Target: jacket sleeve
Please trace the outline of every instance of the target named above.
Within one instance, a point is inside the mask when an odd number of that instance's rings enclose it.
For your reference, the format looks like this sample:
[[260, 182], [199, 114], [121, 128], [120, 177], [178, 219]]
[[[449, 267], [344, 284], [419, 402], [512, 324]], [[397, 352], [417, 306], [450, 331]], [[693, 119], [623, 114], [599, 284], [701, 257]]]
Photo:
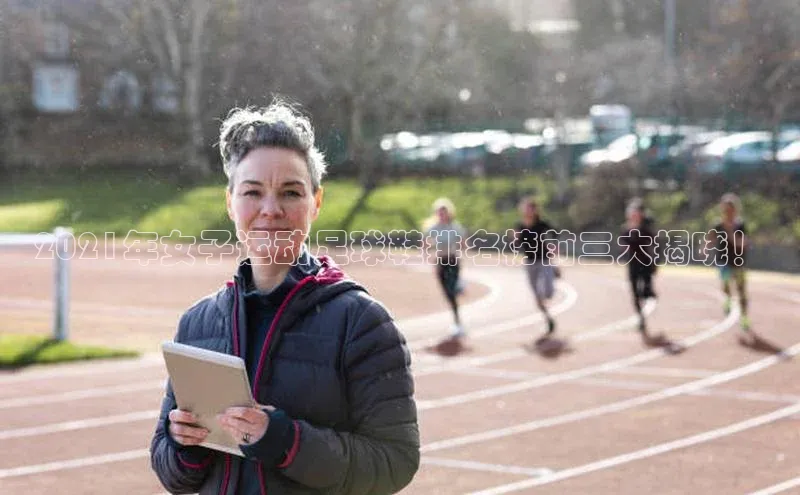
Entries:
[[354, 426], [351, 431], [338, 431], [313, 425], [301, 420], [294, 421], [295, 433], [294, 444], [280, 467], [285, 475], [303, 485], [340, 494], [383, 494], [396, 492], [409, 484], [419, 467], [420, 445], [416, 406], [413, 398], [414, 386], [410, 370], [410, 355], [404, 339], [390, 316], [380, 304], [371, 301], [348, 332], [343, 355], [351, 422]]
[[[177, 443], [168, 433], [168, 413], [177, 406], [171, 385], [168, 381], [165, 394], [162, 402], [161, 411], [151, 443], [150, 453], [151, 457], [151, 466], [165, 489], [174, 494], [195, 493], [199, 491], [205, 479], [211, 470], [216, 453], [212, 450], [198, 446], [184, 446]], [[181, 319], [176, 340], [180, 340], [180, 336], [185, 334], [186, 323], [188, 318], [186, 313]]]

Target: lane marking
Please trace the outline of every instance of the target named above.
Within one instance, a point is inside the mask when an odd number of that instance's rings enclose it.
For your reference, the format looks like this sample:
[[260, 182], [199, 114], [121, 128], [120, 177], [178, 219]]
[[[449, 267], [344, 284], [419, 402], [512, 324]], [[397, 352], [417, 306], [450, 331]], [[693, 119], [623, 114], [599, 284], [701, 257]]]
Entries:
[[518, 466], [495, 464], [434, 457], [421, 457], [421, 463], [427, 465], [485, 472], [489, 472], [509, 474], [517, 474], [535, 477], [549, 475], [553, 473], [552, 469], [542, 468], [531, 468]]
[[800, 487], [800, 476], [786, 481], [752, 493], [749, 495], [774, 495], [788, 490], [796, 487]]
[[71, 469], [88, 467], [111, 463], [144, 458], [150, 456], [149, 449], [134, 450], [96, 456], [73, 459], [42, 464], [25, 466], [7, 469], [0, 469], [0, 479], [24, 476]]
[[497, 495], [514, 492], [525, 489], [548, 484], [603, 470], [677, 450], [697, 445], [772, 423], [800, 412], [800, 402], [786, 407], [733, 424], [676, 440], [656, 445], [643, 449], [558, 471], [540, 478], [502, 485], [482, 491], [472, 492], [472, 495]]
[[[487, 388], [437, 399], [417, 401], [417, 407], [420, 412], [431, 409], [458, 405], [500, 396], [581, 378], [588, 376], [612, 371], [634, 365], [661, 357], [667, 354], [666, 350], [660, 348], [647, 351], [627, 357], [606, 362], [601, 364], [534, 378], [520, 382], [499, 386]], [[725, 319], [709, 329], [682, 341], [683, 347], [688, 348], [722, 333], [732, 326], [737, 320], [739, 316], [739, 309], [733, 309]]]
[[[548, 418], [544, 418], [506, 427], [484, 431], [476, 433], [430, 443], [421, 447], [421, 453], [433, 452], [498, 439], [529, 432], [545, 428], [597, 417], [606, 414], [618, 412], [696, 391], [752, 374], [785, 360], [785, 356], [777, 356], [773, 355], [723, 373], [677, 386], [664, 389], [648, 394]], [[796, 344], [784, 353], [789, 356], [796, 355], [800, 350], [800, 344]]]
[[[720, 389], [718, 390], [699, 390], [686, 395], [731, 398], [746, 401], [784, 403], [791, 403], [800, 402], [800, 395], [767, 393], [763, 392], [740, 390], [730, 390]], [[663, 384], [646, 381], [621, 380], [612, 378], [590, 377], [575, 380], [574, 383], [583, 385], [632, 390], [641, 390], [650, 391], [660, 389]], [[471, 376], [482, 376], [502, 378], [513, 380], [542, 376], [542, 374], [492, 369], [478, 368], [457, 371], [456, 373]]]
[[105, 387], [99, 387], [45, 395], [36, 395], [11, 399], [0, 402], [0, 410], [37, 405], [52, 404], [54, 403], [102, 397], [127, 393], [154, 390], [163, 390], [166, 384], [165, 380], [159, 380], [157, 381], [149, 381], [130, 384]]

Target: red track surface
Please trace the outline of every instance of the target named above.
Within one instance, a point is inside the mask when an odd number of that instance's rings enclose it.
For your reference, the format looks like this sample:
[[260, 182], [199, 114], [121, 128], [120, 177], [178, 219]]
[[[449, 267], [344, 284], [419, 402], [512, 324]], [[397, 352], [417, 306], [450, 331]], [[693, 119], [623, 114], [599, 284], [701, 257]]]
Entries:
[[[344, 267], [354, 277], [362, 281], [393, 311], [412, 346], [423, 444], [423, 466], [405, 493], [631, 493], [748, 493], [800, 478], [800, 371], [797, 360], [776, 357], [774, 347], [800, 353], [800, 297], [800, 278], [752, 273], [749, 279], [752, 323], [763, 341], [758, 347], [739, 344], [737, 319], [722, 314], [717, 280], [712, 270], [664, 269], [655, 282], [660, 297], [649, 319], [651, 329], [687, 346], [680, 354], [669, 353], [662, 347], [645, 345], [635, 332], [627, 286], [620, 267], [567, 267], [554, 302], [563, 351], [546, 357], [530, 345], [542, 329], [521, 267], [466, 267], [476, 282], [469, 285], [464, 316], [470, 336], [467, 351], [451, 358], [437, 355], [426, 348], [448, 332], [449, 315], [430, 271], [385, 265], [368, 268], [362, 264]], [[155, 494], [164, 492], [149, 468], [147, 452], [166, 372], [156, 353], [160, 341], [171, 338], [178, 315], [191, 302], [224, 283], [233, 268], [233, 259], [214, 267], [201, 265], [166, 267], [121, 260], [77, 260], [73, 263], [72, 336], [75, 341], [134, 347], [151, 353], [144, 360], [65, 365], [0, 374], [0, 494]], [[50, 323], [52, 266], [23, 250], [0, 254], [0, 315], [3, 330], [47, 333]], [[788, 482], [781, 493], [800, 493], [800, 482]]]

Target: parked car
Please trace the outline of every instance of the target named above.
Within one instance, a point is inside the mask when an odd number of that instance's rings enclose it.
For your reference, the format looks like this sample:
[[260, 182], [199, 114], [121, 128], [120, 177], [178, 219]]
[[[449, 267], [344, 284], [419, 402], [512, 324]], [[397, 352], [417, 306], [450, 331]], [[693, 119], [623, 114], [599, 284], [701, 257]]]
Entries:
[[800, 174], [800, 139], [799, 139], [792, 142], [777, 152], [777, 160], [780, 170]]
[[669, 152], [670, 148], [676, 144], [682, 142], [686, 135], [678, 132], [662, 133], [655, 133], [627, 134], [616, 139], [605, 148], [590, 151], [581, 157], [580, 164], [586, 168], [592, 168], [607, 164], [620, 163], [638, 157], [645, 165], [648, 175], [655, 177], [668, 178], [672, 175]]
[[689, 169], [695, 161], [695, 157], [698, 151], [704, 146], [728, 134], [723, 131], [707, 131], [705, 132], [699, 132], [688, 136], [680, 142], [670, 147], [668, 154], [673, 177], [680, 182], [682, 182], [687, 179]]
[[[773, 134], [765, 131], [753, 131], [733, 134], [719, 138], [704, 146], [697, 152], [696, 157], [697, 171], [702, 175], [714, 175], [723, 174], [729, 176], [756, 171], [773, 158]], [[777, 147], [779, 151], [787, 146], [800, 137], [800, 133], [796, 131], [781, 132], [777, 137]]]

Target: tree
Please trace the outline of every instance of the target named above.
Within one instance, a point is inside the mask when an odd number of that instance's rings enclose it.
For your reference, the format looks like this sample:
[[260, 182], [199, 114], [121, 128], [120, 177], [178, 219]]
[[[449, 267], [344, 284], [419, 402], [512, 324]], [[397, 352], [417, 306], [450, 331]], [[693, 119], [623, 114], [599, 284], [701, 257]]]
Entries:
[[434, 15], [431, 7], [423, 0], [344, 0], [333, 5], [326, 0], [305, 0], [305, 19], [296, 25], [296, 38], [306, 40], [301, 49], [292, 52], [294, 63], [304, 79], [312, 84], [320, 99], [328, 102], [328, 113], [335, 125], [347, 130], [347, 159], [358, 167], [363, 184], [369, 184], [375, 177], [374, 168], [377, 157], [376, 147], [382, 132], [403, 121], [413, 107], [417, 106], [418, 86], [416, 79], [442, 60], [443, 47], [447, 46], [448, 29], [455, 1], [440, 2]]
[[800, 15], [793, 0], [776, 0], [769, 2], [742, 2], [737, 9], [720, 13], [720, 20], [708, 30], [694, 49], [687, 52], [684, 64], [688, 95], [693, 103], [713, 102], [709, 111], [723, 107], [754, 124], [771, 127], [778, 125], [784, 118], [797, 111], [800, 104], [800, 94], [797, 90], [798, 53], [796, 48], [800, 40], [796, 28], [800, 20]]
[[[176, 0], [97, 0], [97, 9], [88, 14], [84, 9], [63, 9], [66, 20], [83, 35], [86, 52], [106, 60], [127, 60], [133, 64], [146, 66], [155, 75], [166, 78], [175, 88], [179, 104], [179, 117], [186, 130], [184, 141], [185, 163], [192, 174], [207, 176], [211, 171], [207, 153], [203, 125], [209, 116], [204, 100], [204, 92], [208, 87], [206, 75], [207, 61], [211, 50], [211, 40], [220, 41], [219, 35], [214, 38], [211, 25], [213, 21], [224, 21], [226, 16], [236, 5], [236, 1], [220, 2], [209, 0], [194, 0], [187, 2]], [[224, 45], [218, 44], [212, 51], [224, 50]]]

